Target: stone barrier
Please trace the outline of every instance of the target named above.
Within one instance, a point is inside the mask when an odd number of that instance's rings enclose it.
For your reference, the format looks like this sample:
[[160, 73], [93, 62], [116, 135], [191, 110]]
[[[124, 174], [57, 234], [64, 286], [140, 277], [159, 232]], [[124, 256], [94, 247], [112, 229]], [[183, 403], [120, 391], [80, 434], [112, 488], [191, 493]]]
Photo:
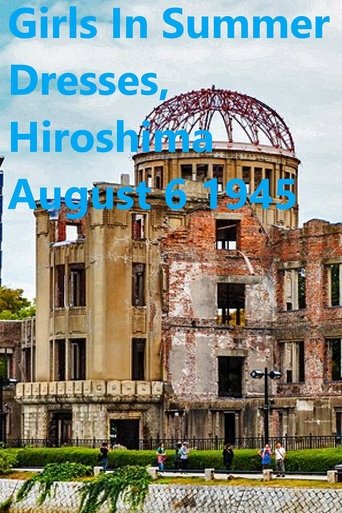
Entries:
[[[152, 484], [144, 508], [144, 513], [228, 513], [273, 513], [277, 512], [286, 513], [340, 513], [342, 509], [342, 490], [320, 489], [292, 488], [225, 486], [163, 485]], [[8, 513], [77, 513], [79, 504], [79, 491], [81, 484], [77, 483], [57, 483], [52, 495], [43, 506], [37, 507], [36, 503], [37, 489], [33, 489], [29, 496], [21, 503], [12, 506]], [[0, 503], [17, 492], [23, 482], [14, 480], [2, 479], [0, 483]], [[127, 505], [119, 504], [118, 513], [128, 513]], [[104, 505], [101, 509], [101, 513], [107, 513], [108, 509]]]

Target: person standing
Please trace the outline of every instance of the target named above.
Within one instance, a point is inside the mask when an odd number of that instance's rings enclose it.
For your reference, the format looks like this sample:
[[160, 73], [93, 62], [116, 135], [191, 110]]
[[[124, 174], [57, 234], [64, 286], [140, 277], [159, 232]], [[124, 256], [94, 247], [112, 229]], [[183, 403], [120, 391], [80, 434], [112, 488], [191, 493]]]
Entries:
[[175, 461], [174, 463], [176, 471], [181, 469], [181, 452], [182, 444], [181, 442], [177, 442], [175, 449]]
[[282, 445], [280, 441], [279, 440], [276, 444], [275, 449], [275, 461], [276, 467], [277, 477], [285, 477], [285, 465], [286, 451], [284, 447]]
[[159, 470], [163, 472], [164, 470], [165, 460], [166, 462], [167, 457], [163, 442], [161, 442], [158, 447], [157, 451], [156, 452], [157, 458], [157, 462]]
[[103, 442], [100, 448], [100, 452], [99, 456], [102, 467], [104, 472], [106, 472], [108, 465], [109, 460], [108, 457], [108, 453], [109, 451], [107, 442]]
[[224, 446], [223, 453], [223, 461], [224, 465], [228, 471], [230, 469], [234, 455], [233, 448], [231, 444], [227, 444]]
[[265, 444], [264, 448], [259, 451], [259, 456], [260, 454], [261, 460], [262, 470], [265, 470], [270, 468], [271, 464], [271, 455], [272, 453], [269, 444]]
[[189, 453], [188, 444], [186, 441], [184, 441], [180, 449], [180, 450], [181, 470], [185, 470], [187, 469], [188, 461], [188, 457]]

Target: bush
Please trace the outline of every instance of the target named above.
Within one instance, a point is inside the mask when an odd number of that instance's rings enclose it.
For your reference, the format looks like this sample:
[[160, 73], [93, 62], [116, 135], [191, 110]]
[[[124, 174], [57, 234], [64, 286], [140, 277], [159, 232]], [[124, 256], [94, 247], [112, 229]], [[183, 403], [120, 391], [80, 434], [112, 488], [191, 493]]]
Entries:
[[[0, 454], [10, 454], [16, 458], [18, 467], [43, 467], [48, 463], [74, 462], [92, 466], [98, 465], [99, 449], [63, 447], [64, 448], [30, 448], [15, 450], [9, 449], [0, 451]], [[332, 448], [330, 449], [318, 449], [289, 452], [286, 462], [286, 471], [313, 472], [325, 472], [342, 463], [342, 448]], [[142, 466], [156, 466], [156, 450], [147, 451], [123, 450], [114, 450], [109, 452], [109, 467], [114, 468], [137, 465]], [[194, 451], [190, 451], [188, 465], [189, 469], [202, 469], [207, 468], [224, 469], [222, 458], [222, 451]], [[256, 449], [250, 450], [234, 450], [235, 455], [233, 461], [232, 470], [241, 471], [261, 471], [261, 460]], [[175, 450], [166, 450], [168, 458], [166, 462], [166, 468], [174, 468]]]
[[11, 468], [17, 464], [17, 460], [16, 453], [11, 451], [0, 449], [0, 474], [5, 474], [9, 472]]

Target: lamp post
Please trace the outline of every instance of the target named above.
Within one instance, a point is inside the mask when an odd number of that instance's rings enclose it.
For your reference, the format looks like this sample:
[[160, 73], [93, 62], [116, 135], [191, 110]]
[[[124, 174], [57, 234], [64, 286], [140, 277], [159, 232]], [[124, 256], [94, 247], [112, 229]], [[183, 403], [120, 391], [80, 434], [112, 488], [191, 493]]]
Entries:
[[281, 372], [274, 370], [268, 372], [268, 368], [266, 366], [264, 371], [258, 370], [253, 370], [250, 374], [253, 379], [260, 379], [265, 378], [264, 385], [264, 405], [263, 409], [264, 415], [264, 432], [265, 444], [269, 444], [269, 409], [270, 405], [269, 405], [268, 382], [268, 378], [275, 380], [280, 379], [281, 375]]

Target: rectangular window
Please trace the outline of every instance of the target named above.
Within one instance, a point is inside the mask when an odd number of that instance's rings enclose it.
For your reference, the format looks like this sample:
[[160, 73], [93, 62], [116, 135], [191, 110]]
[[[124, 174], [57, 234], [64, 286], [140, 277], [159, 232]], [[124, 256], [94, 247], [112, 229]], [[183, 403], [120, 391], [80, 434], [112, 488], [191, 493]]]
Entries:
[[32, 347], [26, 347], [22, 349], [22, 357], [23, 377], [23, 381], [30, 382], [34, 381], [35, 377], [35, 347], [31, 348]]
[[85, 339], [70, 339], [70, 380], [86, 380], [86, 343]]
[[273, 197], [276, 195], [274, 189], [273, 174], [272, 169], [266, 169], [265, 172], [265, 177], [269, 182], [269, 192], [271, 197]]
[[54, 364], [55, 372], [55, 381], [65, 381], [66, 377], [66, 353], [65, 340], [55, 340], [54, 346], [55, 346]]
[[146, 174], [146, 180], [147, 186], [152, 188], [153, 186], [153, 181], [152, 168], [146, 168], [145, 172]]
[[14, 361], [13, 354], [13, 350], [8, 348], [2, 348], [0, 354], [0, 379], [7, 379], [14, 378], [15, 376]]
[[132, 305], [136, 307], [140, 307], [145, 306], [145, 264], [139, 263], [133, 263], [132, 268]]
[[69, 307], [78, 307], [86, 305], [86, 289], [85, 268], [85, 264], [70, 264], [69, 287]]
[[261, 182], [262, 178], [262, 168], [254, 168], [254, 189], [255, 191]]
[[305, 381], [305, 364], [304, 345], [304, 341], [292, 341], [283, 343], [283, 353], [282, 355], [283, 369], [282, 373], [285, 378], [286, 383], [301, 383]]
[[132, 341], [132, 380], [145, 380], [145, 339], [133, 338]]
[[240, 228], [240, 221], [232, 220], [216, 220], [216, 249], [234, 250], [238, 249], [237, 248], [238, 233]]
[[55, 268], [55, 307], [60, 308], [65, 307], [65, 303], [64, 299], [65, 295], [65, 266], [63, 265], [56, 265]]
[[218, 395], [221, 397], [242, 397], [242, 374], [244, 359], [240, 357], [229, 357], [223, 356], [218, 358]]
[[158, 166], [154, 168], [155, 180], [155, 188], [158, 189], [162, 189], [163, 187], [163, 168], [162, 166]]
[[146, 238], [145, 235], [145, 231], [146, 215], [144, 214], [132, 214], [132, 239], [135, 240], [143, 240]]
[[342, 306], [342, 264], [333, 264], [328, 267], [328, 277], [330, 290], [329, 299], [329, 306]]
[[284, 273], [284, 294], [285, 298], [286, 310], [291, 310], [306, 309], [306, 289], [305, 268], [302, 268], [287, 270]]
[[227, 283], [217, 283], [217, 323], [223, 325], [232, 327], [239, 326], [243, 326], [245, 323], [245, 284]]
[[340, 437], [342, 434], [342, 412], [340, 411], [338, 412], [336, 412], [336, 435], [337, 433]]
[[223, 169], [224, 169], [223, 165], [219, 165], [215, 164], [213, 166], [213, 178], [215, 178], [217, 179], [218, 187], [218, 192], [224, 191], [223, 190]]
[[331, 361], [331, 379], [334, 381], [338, 381], [342, 380], [342, 340], [340, 339], [330, 339]]
[[69, 241], [74, 242], [72, 241], [77, 241], [79, 237], [79, 225], [75, 224], [66, 224], [66, 240]]
[[196, 179], [199, 181], [205, 181], [208, 177], [208, 165], [206, 164], [198, 164], [196, 167]]
[[190, 164], [182, 164], [181, 167], [181, 178], [185, 179], [186, 180], [192, 180], [192, 165]]
[[250, 194], [251, 190], [250, 183], [251, 185], [251, 168], [249, 167], [243, 167], [242, 170], [242, 178], [246, 186], [247, 194]]

